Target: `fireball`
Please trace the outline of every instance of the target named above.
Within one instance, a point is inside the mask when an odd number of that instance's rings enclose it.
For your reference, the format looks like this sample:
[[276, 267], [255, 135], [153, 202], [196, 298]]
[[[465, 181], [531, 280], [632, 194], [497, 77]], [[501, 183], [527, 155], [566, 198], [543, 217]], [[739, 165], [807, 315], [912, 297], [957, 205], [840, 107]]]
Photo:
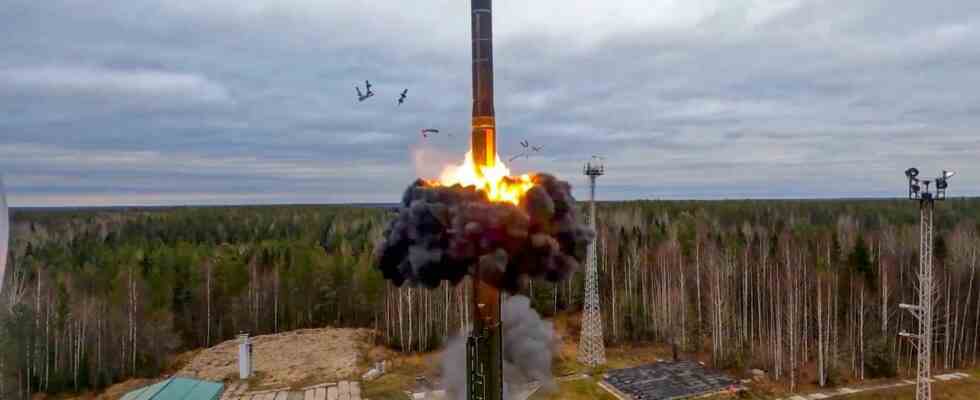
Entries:
[[478, 190], [484, 192], [489, 200], [495, 202], [507, 202], [518, 205], [526, 192], [535, 186], [531, 175], [525, 174], [518, 176], [510, 176], [510, 172], [497, 155], [493, 166], [477, 166], [474, 161], [471, 152], [467, 152], [462, 164], [455, 166], [449, 166], [444, 169], [437, 181], [427, 181], [430, 186], [450, 186], [459, 185], [465, 187], [474, 187]]

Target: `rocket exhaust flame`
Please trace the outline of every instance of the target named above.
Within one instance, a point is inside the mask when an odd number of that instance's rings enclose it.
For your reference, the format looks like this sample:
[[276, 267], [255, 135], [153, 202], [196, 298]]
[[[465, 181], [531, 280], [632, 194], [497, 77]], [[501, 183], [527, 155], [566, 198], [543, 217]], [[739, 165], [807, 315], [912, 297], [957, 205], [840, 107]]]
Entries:
[[524, 194], [534, 186], [531, 175], [526, 174], [516, 177], [509, 176], [509, 170], [500, 160], [498, 155], [494, 154], [495, 163], [487, 165], [476, 165], [471, 151], [467, 152], [463, 164], [445, 168], [438, 181], [426, 181], [429, 186], [451, 186], [456, 185], [472, 187], [485, 193], [490, 201], [499, 202], [507, 202], [518, 205]]

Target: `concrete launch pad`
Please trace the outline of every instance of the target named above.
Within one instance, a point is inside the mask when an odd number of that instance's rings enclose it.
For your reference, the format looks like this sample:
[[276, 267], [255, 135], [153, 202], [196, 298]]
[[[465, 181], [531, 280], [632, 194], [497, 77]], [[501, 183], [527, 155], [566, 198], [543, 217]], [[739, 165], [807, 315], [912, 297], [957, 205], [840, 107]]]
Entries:
[[608, 371], [603, 377], [602, 386], [611, 391], [619, 397], [626, 400], [665, 400], [682, 399], [738, 389], [738, 382], [733, 378], [719, 371], [708, 369], [693, 361], [679, 361], [677, 362], [661, 362], [630, 368]]

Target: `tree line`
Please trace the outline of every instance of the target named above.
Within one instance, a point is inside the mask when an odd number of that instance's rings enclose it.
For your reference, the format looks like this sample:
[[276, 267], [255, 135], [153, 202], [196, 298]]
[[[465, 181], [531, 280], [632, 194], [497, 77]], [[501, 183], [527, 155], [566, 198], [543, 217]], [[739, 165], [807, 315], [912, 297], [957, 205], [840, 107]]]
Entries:
[[[898, 339], [899, 331], [917, 332], [917, 324], [908, 312], [899, 309], [898, 303], [917, 303], [918, 232], [916, 203], [904, 201], [850, 201], [748, 202], [721, 202], [714, 211], [693, 203], [654, 204], [646, 203], [608, 207], [599, 245], [604, 273], [609, 340], [651, 339], [675, 342], [690, 351], [709, 350], [716, 366], [761, 368], [794, 387], [803, 379], [823, 386], [843, 378], [858, 379], [887, 376], [916, 369], [913, 343]], [[978, 232], [976, 200], [955, 199], [938, 206], [934, 266], [936, 273], [934, 354], [937, 368], [955, 368], [975, 365], [980, 328], [980, 297], [976, 292]]]
[[[599, 207], [597, 249], [605, 340], [609, 344], [652, 342], [673, 344], [686, 353], [706, 353], [717, 368], [761, 368], [794, 389], [801, 381], [826, 386], [841, 382], [914, 373], [916, 353], [912, 342], [899, 339], [899, 331], [917, 332], [917, 323], [898, 303], [917, 303], [918, 239], [918, 208], [915, 202], [893, 200], [702, 201], [601, 203]], [[980, 341], [980, 283], [977, 278], [980, 244], [980, 199], [950, 199], [937, 207], [935, 246], [934, 344], [935, 369], [976, 366]], [[469, 322], [466, 281], [456, 288], [445, 285], [435, 290], [387, 287], [383, 337], [391, 346], [408, 351], [432, 350]], [[521, 292], [530, 296], [536, 309], [545, 316], [581, 311], [583, 278], [580, 271], [572, 280], [559, 284], [528, 281]]]
[[[385, 208], [326, 206], [272, 206], [135, 209], [14, 210], [9, 276], [0, 313], [0, 394], [21, 399], [29, 393], [98, 389], [131, 376], [157, 376], [177, 352], [213, 345], [243, 331], [259, 334], [322, 326], [375, 328], [380, 342], [407, 353], [435, 350], [470, 321], [466, 284], [429, 290], [388, 285], [371, 265], [373, 245], [389, 216]], [[896, 338], [900, 330], [915, 332], [915, 322], [897, 303], [915, 303], [918, 254], [917, 208], [913, 202], [890, 200], [843, 200], [839, 201], [642, 201], [599, 204], [597, 244], [604, 329], [607, 344], [642, 342], [675, 343], [682, 351], [708, 354], [716, 367], [761, 368], [792, 386], [805, 381], [829, 386], [842, 380], [889, 376], [915, 370], [913, 344]], [[951, 368], [975, 365], [980, 341], [980, 284], [976, 278], [980, 200], [953, 199], [938, 205], [936, 216], [936, 367]], [[581, 309], [583, 280], [580, 272], [564, 283], [527, 282], [522, 291], [541, 314], [576, 313]]]
[[177, 352], [214, 345], [244, 331], [260, 334], [323, 326], [373, 326], [378, 320], [383, 288], [381, 277], [370, 268], [373, 238], [379, 235], [383, 210], [345, 207], [284, 206], [118, 210], [14, 211], [12, 248], [0, 324], [0, 398], [26, 398], [31, 391], [52, 393], [98, 389], [129, 377], [157, 377]]

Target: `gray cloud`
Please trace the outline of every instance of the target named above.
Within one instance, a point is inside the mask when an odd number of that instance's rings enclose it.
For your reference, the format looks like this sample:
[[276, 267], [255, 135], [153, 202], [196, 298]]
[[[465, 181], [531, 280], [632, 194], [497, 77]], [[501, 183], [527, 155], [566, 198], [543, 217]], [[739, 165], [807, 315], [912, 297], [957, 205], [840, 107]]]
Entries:
[[102, 96], [113, 97], [117, 96], [148, 97], [173, 97], [193, 102], [216, 103], [230, 101], [229, 94], [222, 86], [203, 77], [192, 74], [171, 73], [146, 70], [117, 70], [83, 67], [36, 66], [27, 68], [13, 68], [0, 71], [0, 85], [30, 93], [72, 97], [79, 96]]
[[[392, 201], [417, 174], [436, 174], [441, 164], [459, 158], [466, 149], [470, 105], [469, 18], [466, 1], [434, 0], [411, 4], [339, 1], [136, 0], [121, 2], [11, 0], [0, 12], [0, 172], [6, 175], [12, 205]], [[595, 153], [607, 156], [609, 174], [601, 179], [603, 199], [880, 196], [903, 194], [902, 171], [911, 164], [936, 173], [943, 167], [960, 170], [950, 193], [980, 196], [980, 134], [976, 134], [980, 96], [969, 82], [980, 81], [980, 2], [955, 0], [932, 4], [915, 1], [716, 0], [705, 2], [626, 0], [614, 2], [497, 0], [495, 10], [497, 108], [501, 157], [517, 154], [522, 138], [546, 146], [543, 154], [511, 164], [514, 171], [547, 170], [576, 183], [581, 163]], [[354, 99], [354, 88], [371, 78], [378, 96], [361, 104]], [[421, 127], [437, 127], [447, 134], [423, 141], [417, 133]], [[402, 88], [409, 88], [409, 102], [399, 107], [394, 101]]]

